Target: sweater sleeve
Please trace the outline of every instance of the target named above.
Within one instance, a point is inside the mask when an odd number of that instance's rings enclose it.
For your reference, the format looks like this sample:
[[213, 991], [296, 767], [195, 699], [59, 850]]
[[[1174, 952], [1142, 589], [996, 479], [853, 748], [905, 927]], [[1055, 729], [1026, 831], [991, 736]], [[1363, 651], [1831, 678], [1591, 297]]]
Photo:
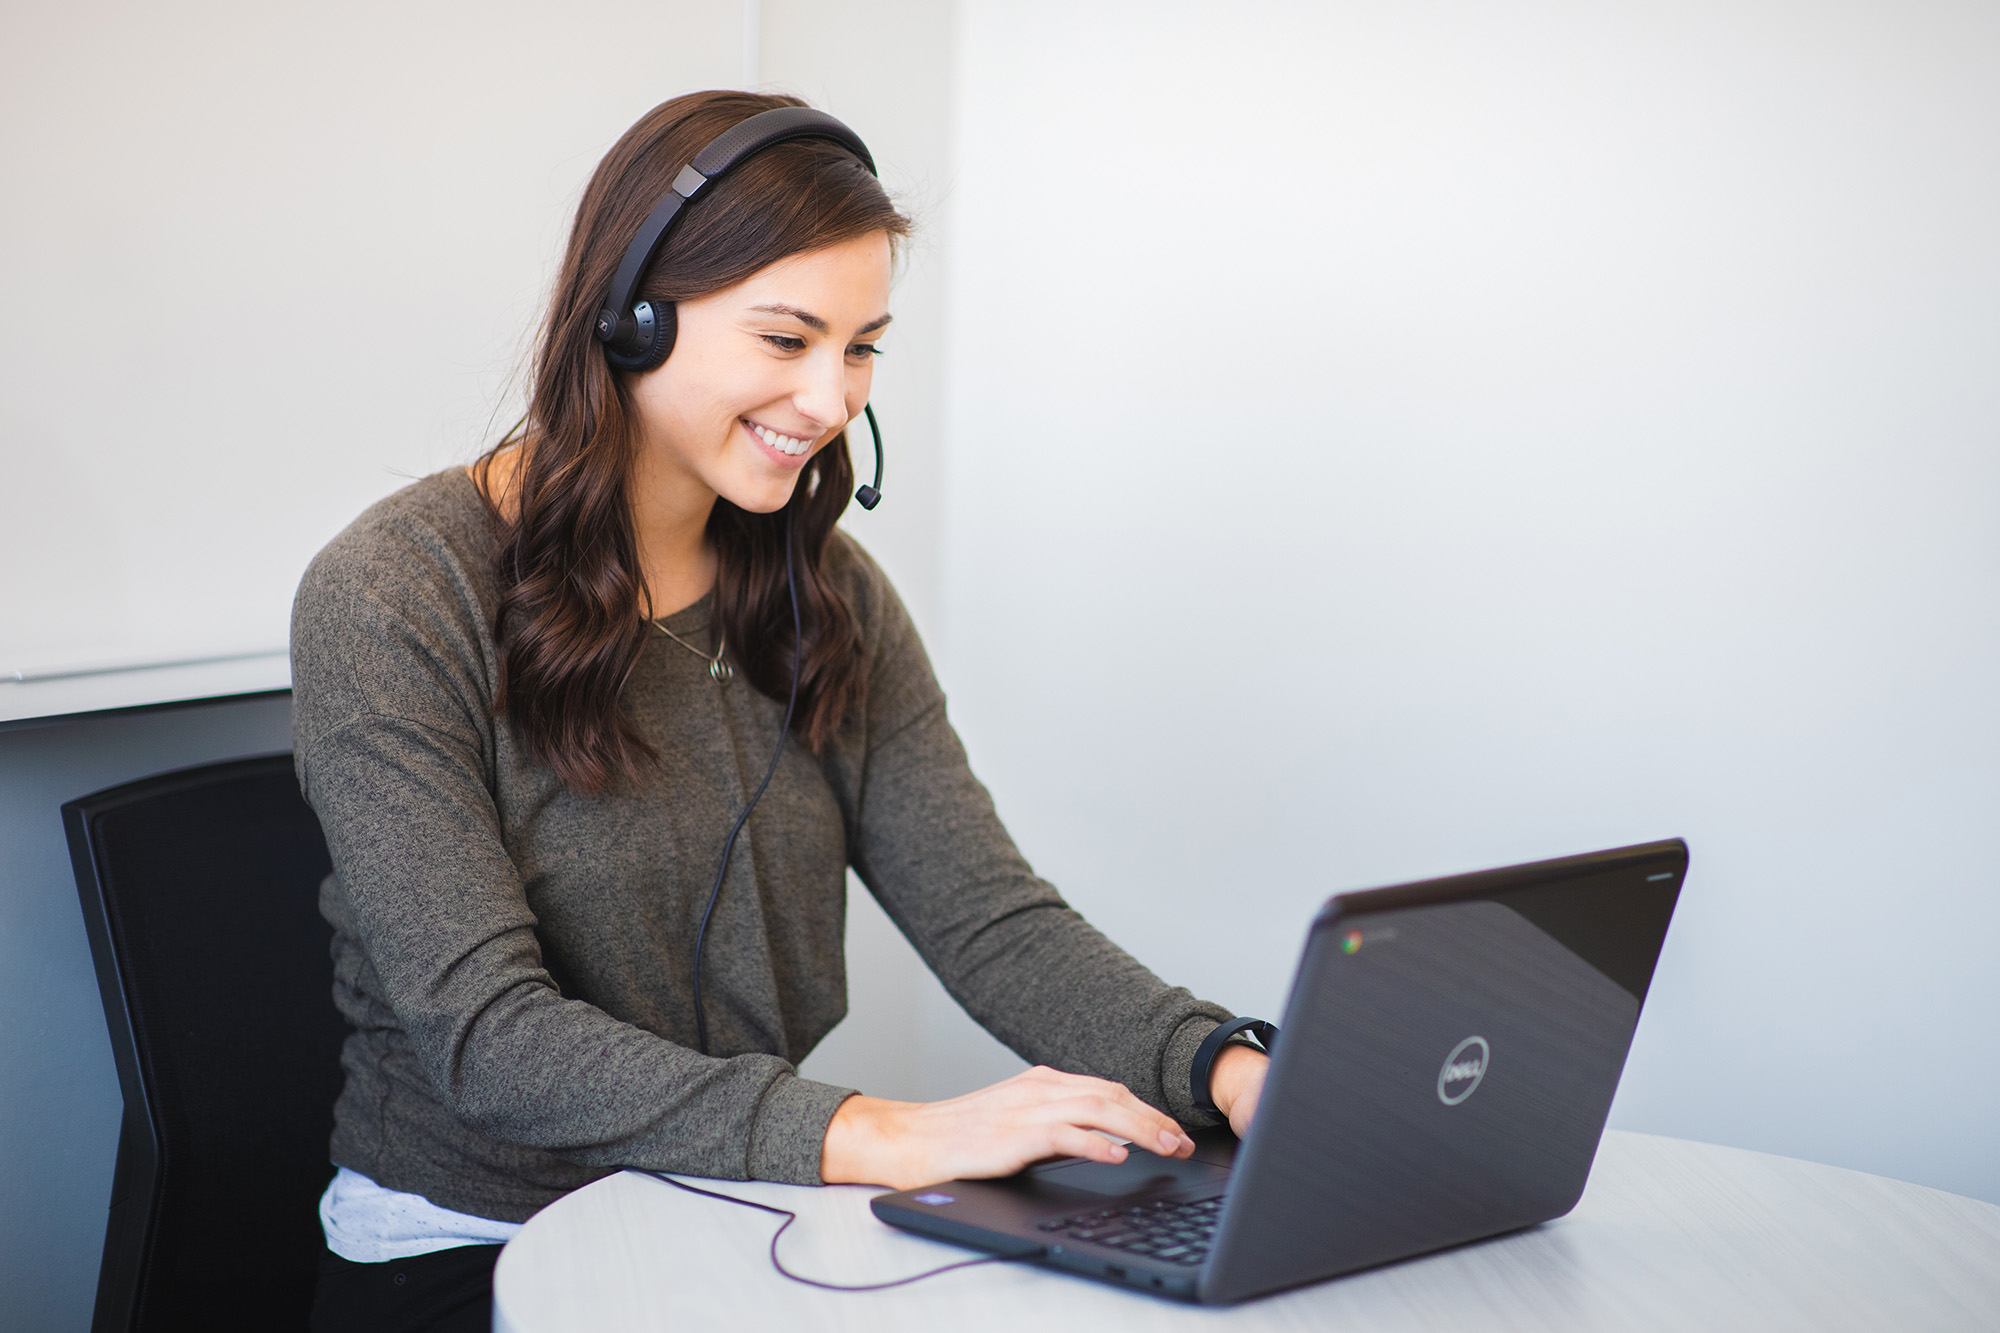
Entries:
[[851, 857], [857, 873], [954, 998], [988, 1031], [1028, 1061], [1120, 1081], [1142, 1099], [1190, 1126], [1213, 1125], [1220, 1119], [1193, 1106], [1188, 1076], [1199, 1044], [1230, 1012], [1162, 981], [1090, 925], [1032, 870], [1001, 823], [988, 792], [973, 774], [914, 626], [883, 575], [857, 551], [870, 618], [873, 659], [865, 721], [866, 745], [852, 818]]
[[[443, 581], [371, 577], [367, 559], [336, 542], [308, 573], [294, 609], [295, 757], [302, 786], [324, 829], [337, 881], [323, 897], [337, 931], [358, 943], [358, 960], [338, 984], [359, 985], [394, 1014], [388, 1033], [362, 1034], [395, 1043], [453, 1117], [487, 1137], [550, 1152], [587, 1167], [635, 1166], [719, 1177], [816, 1184], [825, 1125], [851, 1091], [799, 1078], [784, 1059], [767, 1053], [711, 1059], [563, 994], [544, 963], [523, 878], [508, 855], [487, 774], [493, 755], [475, 600]], [[399, 545], [376, 534], [367, 558], [407, 557], [450, 569], [450, 553]]]

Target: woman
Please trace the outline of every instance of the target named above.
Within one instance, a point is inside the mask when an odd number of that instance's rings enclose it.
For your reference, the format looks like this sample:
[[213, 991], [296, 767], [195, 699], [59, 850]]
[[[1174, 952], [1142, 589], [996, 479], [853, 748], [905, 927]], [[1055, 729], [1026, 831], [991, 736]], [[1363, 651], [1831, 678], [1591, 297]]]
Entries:
[[[321, 552], [303, 580], [293, 615], [297, 771], [334, 856], [321, 907], [335, 927], [336, 999], [355, 1029], [344, 1050], [316, 1327], [483, 1327], [496, 1244], [545, 1203], [624, 1165], [735, 1179], [908, 1185], [1009, 1172], [1050, 1154], [1124, 1160], [1107, 1133], [1171, 1155], [1192, 1151], [1182, 1126], [1214, 1123], [1191, 1084], [1197, 1049], [1228, 1012], [1165, 985], [1085, 924], [1016, 852], [964, 758], [915, 630], [879, 568], [835, 526], [854, 481], [843, 428], [866, 404], [897, 243], [909, 229], [853, 148], [828, 138], [799, 138], [757, 151], [690, 201], [637, 285], [673, 338], [656, 369], [615, 370], [595, 325], [623, 254], [704, 144], [792, 98], [704, 92], [656, 107], [609, 152], [584, 194], [541, 338], [528, 417], [474, 466], [428, 477], [374, 506]], [[850, 864], [973, 1017], [1041, 1068], [945, 1103], [901, 1104], [798, 1078], [794, 1067], [844, 1014], [844, 891]], [[1208, 1096], [1241, 1132], [1253, 1114], [1265, 1057], [1232, 1044], [1207, 1069]], [[768, 784], [728, 858], [722, 849], [763, 776]]]

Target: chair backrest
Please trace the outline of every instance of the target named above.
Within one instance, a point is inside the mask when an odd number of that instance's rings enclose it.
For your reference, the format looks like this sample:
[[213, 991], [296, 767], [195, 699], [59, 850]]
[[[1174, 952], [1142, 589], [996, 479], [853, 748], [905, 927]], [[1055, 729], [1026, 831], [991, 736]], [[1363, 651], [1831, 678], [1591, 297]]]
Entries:
[[331, 1174], [328, 1146], [346, 1026], [331, 1004], [330, 929], [317, 912], [317, 889], [330, 864], [318, 821], [299, 793], [289, 754], [202, 766], [112, 788], [62, 806], [125, 1106], [92, 1333], [177, 1328], [305, 1329], [322, 1244], [315, 1204]]

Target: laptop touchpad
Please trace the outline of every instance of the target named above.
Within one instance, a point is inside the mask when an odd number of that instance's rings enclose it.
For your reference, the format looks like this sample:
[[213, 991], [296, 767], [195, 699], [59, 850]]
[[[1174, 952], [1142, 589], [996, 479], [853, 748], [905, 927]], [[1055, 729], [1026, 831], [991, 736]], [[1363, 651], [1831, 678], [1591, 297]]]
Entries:
[[1200, 1185], [1221, 1184], [1230, 1173], [1222, 1167], [1198, 1161], [1166, 1158], [1134, 1148], [1123, 1164], [1109, 1164], [1078, 1160], [1035, 1168], [1032, 1172], [1038, 1182], [1098, 1195], [1122, 1195], [1172, 1191]]

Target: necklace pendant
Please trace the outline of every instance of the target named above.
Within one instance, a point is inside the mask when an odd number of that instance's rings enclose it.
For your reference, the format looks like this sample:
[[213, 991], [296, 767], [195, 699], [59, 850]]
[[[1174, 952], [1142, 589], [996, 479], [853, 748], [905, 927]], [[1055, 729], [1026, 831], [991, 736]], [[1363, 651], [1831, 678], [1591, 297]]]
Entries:
[[709, 673], [714, 681], [720, 684], [725, 684], [732, 680], [735, 673], [732, 665], [719, 656], [710, 660], [709, 667]]

